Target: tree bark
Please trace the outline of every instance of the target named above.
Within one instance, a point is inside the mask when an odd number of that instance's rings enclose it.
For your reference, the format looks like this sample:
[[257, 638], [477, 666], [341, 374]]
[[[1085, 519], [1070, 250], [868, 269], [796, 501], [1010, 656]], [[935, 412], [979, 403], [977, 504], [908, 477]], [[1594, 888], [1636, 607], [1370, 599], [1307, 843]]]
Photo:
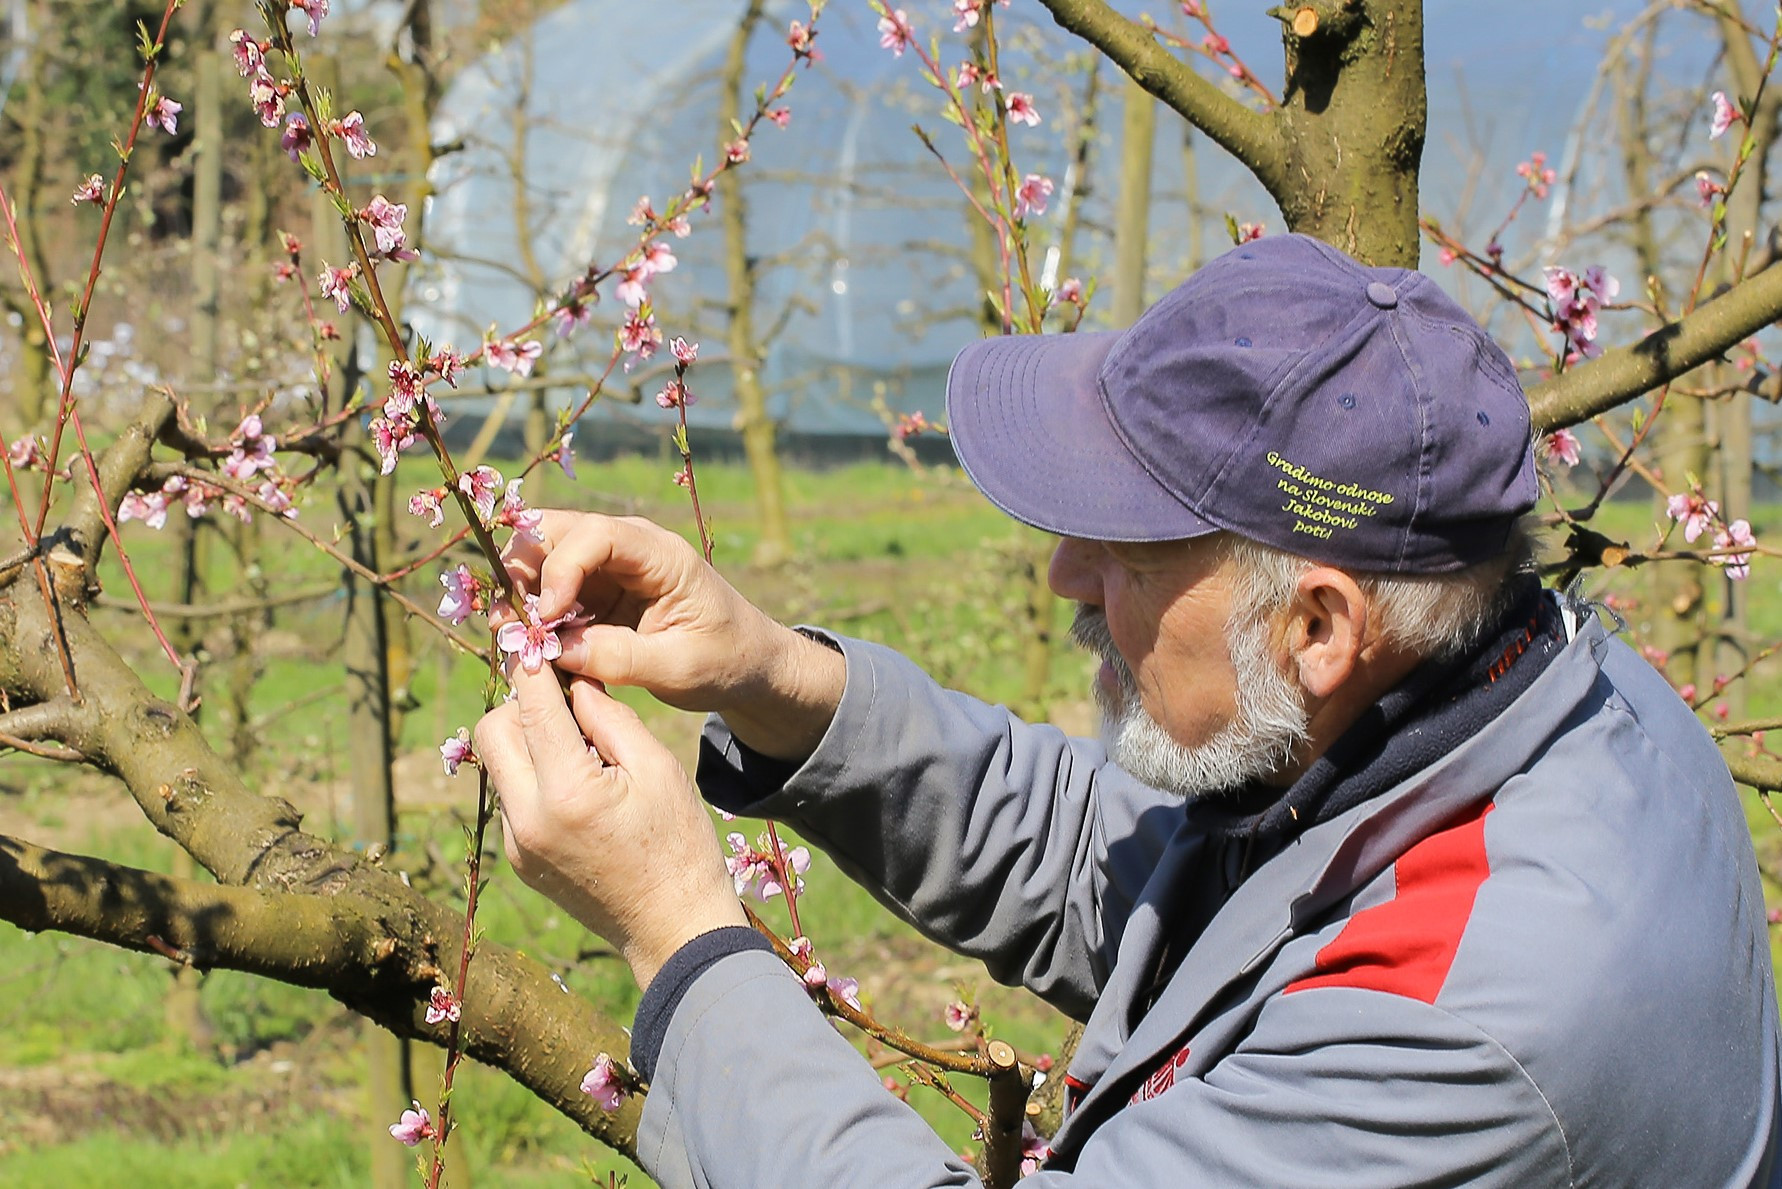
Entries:
[[[739, 171], [725, 170], [717, 181], [723, 238], [723, 253], [727, 286], [727, 339], [737, 411], [735, 418], [753, 481], [758, 538], [753, 558], [757, 565], [779, 566], [791, 557], [792, 541], [785, 507], [783, 475], [777, 448], [777, 427], [768, 408], [766, 388], [761, 379], [761, 349], [754, 321], [757, 270], [748, 250], [746, 200]], [[731, 36], [720, 84], [719, 145], [734, 138], [733, 126], [739, 121], [748, 43], [765, 10], [762, 0], [751, 0]]]

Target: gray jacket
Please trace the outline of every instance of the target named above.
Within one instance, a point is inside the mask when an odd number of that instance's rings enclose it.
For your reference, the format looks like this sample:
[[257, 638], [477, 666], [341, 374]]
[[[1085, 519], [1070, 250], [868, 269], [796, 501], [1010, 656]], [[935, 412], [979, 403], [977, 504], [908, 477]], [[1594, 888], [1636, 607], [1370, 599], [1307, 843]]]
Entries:
[[[842, 640], [849, 680], [838, 714], [816, 753], [796, 771], [749, 756], [714, 722], [700, 781], [714, 802], [792, 822], [896, 912], [945, 945], [982, 959], [998, 980], [1022, 983], [1088, 1026], [1070, 1072], [1074, 1103], [1033, 1186], [1778, 1185], [1778, 1028], [1766, 916], [1747, 827], [1723, 764], [1699, 723], [1657, 674], [1592, 620], [1492, 725], [1410, 780], [1308, 831], [1239, 882], [1227, 848], [1184, 826], [1182, 805], [1109, 765], [1101, 748], [939, 687], [905, 659], [877, 646]], [[977, 1184], [973, 1174], [822, 1019], [797, 979], [769, 954], [726, 956], [698, 977], [671, 1017], [639, 1132], [640, 1161], [665, 1186], [942, 1186]], [[1172, 974], [1156, 985], [1166, 943], [1194, 939]]]

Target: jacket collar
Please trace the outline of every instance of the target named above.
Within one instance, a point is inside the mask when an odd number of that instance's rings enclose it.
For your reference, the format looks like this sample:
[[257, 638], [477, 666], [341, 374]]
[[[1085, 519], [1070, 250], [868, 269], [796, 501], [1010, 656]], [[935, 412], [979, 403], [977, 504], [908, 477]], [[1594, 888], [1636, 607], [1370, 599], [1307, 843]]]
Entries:
[[[1128, 988], [1121, 979], [1111, 982], [1089, 1023], [1074, 1068], [1090, 1073], [1105, 1060], [1105, 1067], [1052, 1142], [1054, 1152], [1069, 1152], [1127, 1100], [1138, 1081], [1200, 1026], [1208, 1010], [1230, 988], [1263, 967], [1290, 938], [1317, 925], [1332, 907], [1375, 878], [1416, 842], [1495, 794], [1503, 783], [1523, 769], [1594, 695], [1602, 652], [1611, 643], [1601, 624], [1591, 618], [1578, 626], [1573, 639], [1527, 691], [1486, 728], [1437, 763], [1377, 797], [1305, 832], [1240, 885], [1183, 959], [1162, 995], [1121, 1043], [1127, 1004], [1107, 1001]], [[1163, 895], [1183, 880], [1183, 866], [1205, 851], [1180, 835], [1171, 843], [1150, 887]]]

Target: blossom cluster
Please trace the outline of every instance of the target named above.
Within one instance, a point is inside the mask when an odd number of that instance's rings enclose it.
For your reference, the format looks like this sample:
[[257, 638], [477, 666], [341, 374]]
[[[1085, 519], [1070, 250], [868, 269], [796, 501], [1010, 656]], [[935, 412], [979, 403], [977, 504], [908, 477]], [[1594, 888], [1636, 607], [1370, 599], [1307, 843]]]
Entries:
[[1613, 300], [1619, 291], [1619, 282], [1600, 266], [1592, 266], [1579, 275], [1561, 267], [1549, 267], [1544, 270], [1551, 313], [1551, 327], [1565, 337], [1568, 358], [1593, 358], [1602, 354], [1603, 347], [1597, 342], [1598, 328], [1597, 315], [1603, 305]]
[[[220, 465], [222, 473], [243, 486], [253, 486], [256, 497], [267, 510], [284, 517], [296, 517], [296, 511], [287, 490], [295, 481], [279, 473], [274, 453], [277, 447], [276, 437], [265, 432], [259, 414], [249, 414], [231, 436], [231, 449]], [[140, 520], [153, 530], [164, 527], [170, 508], [182, 503], [188, 517], [196, 520], [208, 511], [212, 502], [220, 501], [225, 511], [248, 523], [253, 515], [248, 499], [234, 491], [184, 475], [168, 476], [159, 489], [128, 492], [119, 503], [118, 521]], [[21, 458], [18, 442], [13, 448], [13, 462], [30, 462], [30, 450]]]
[[801, 962], [806, 964], [801, 978], [806, 988], [814, 994], [825, 989], [834, 993], [837, 997], [857, 1011], [863, 1010], [859, 997], [859, 980], [849, 977], [831, 977], [823, 963], [815, 957], [814, 946], [806, 936], [794, 937], [788, 944], [793, 956]]
[[800, 846], [784, 850], [783, 865], [774, 861], [772, 840], [764, 834], [752, 848], [741, 832], [730, 832], [726, 840], [734, 854], [726, 858], [726, 866], [733, 879], [736, 894], [740, 897], [747, 892], [763, 902], [784, 892], [782, 878], [787, 872], [794, 881], [794, 896], [804, 891], [803, 875], [810, 867], [810, 853], [806, 847]]
[[[1714, 529], [1712, 541], [1715, 554], [1709, 560], [1722, 567], [1730, 580], [1743, 580], [1749, 576], [1750, 551], [1759, 545], [1747, 519], [1739, 518]], [[1692, 544], [1717, 523], [1720, 513], [1719, 504], [1694, 491], [1671, 495], [1667, 501], [1667, 512], [1672, 520], [1682, 525], [1685, 541]]]

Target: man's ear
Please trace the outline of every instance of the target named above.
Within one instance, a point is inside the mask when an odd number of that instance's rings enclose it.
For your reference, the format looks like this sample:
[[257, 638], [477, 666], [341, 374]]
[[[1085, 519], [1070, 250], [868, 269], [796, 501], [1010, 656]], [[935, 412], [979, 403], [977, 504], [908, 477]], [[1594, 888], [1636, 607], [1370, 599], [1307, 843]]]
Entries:
[[1368, 605], [1359, 584], [1351, 576], [1335, 568], [1317, 565], [1300, 575], [1288, 613], [1286, 640], [1290, 662], [1296, 669], [1300, 686], [1313, 698], [1328, 699], [1354, 674], [1368, 639]]

